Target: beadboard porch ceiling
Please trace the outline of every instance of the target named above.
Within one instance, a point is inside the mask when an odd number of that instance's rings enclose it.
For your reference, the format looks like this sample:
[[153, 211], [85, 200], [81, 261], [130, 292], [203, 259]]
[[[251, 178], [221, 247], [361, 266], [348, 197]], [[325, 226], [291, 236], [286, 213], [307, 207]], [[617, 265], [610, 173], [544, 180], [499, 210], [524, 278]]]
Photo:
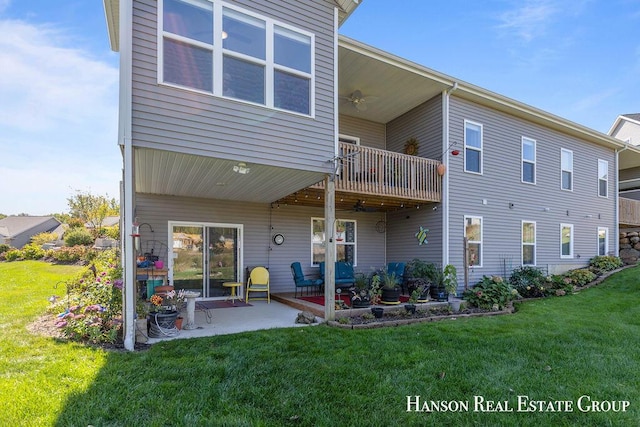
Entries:
[[233, 166], [239, 163], [236, 161], [165, 151], [142, 148], [135, 148], [135, 191], [141, 193], [206, 198], [264, 203], [269, 203], [323, 180], [325, 174], [314, 172], [255, 164], [247, 164], [251, 172], [243, 175], [233, 171]]

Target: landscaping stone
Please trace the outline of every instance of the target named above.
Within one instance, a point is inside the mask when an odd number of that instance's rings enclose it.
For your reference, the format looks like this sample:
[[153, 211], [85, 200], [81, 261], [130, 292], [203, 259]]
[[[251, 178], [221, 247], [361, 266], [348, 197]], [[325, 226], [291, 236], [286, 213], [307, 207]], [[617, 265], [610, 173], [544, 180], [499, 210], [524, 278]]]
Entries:
[[300, 313], [297, 316], [295, 323], [300, 324], [309, 324], [316, 323], [316, 318], [314, 314], [308, 311], [304, 311]]

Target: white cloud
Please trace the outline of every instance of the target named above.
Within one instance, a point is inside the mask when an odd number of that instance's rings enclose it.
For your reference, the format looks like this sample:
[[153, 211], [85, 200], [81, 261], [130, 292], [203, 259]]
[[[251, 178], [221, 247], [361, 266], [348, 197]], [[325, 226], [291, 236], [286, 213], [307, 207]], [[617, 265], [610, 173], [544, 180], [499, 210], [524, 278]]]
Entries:
[[551, 19], [560, 11], [551, 1], [545, 0], [529, 0], [523, 3], [519, 3], [517, 7], [501, 14], [499, 18], [502, 23], [497, 27], [504, 30], [509, 34], [514, 35], [527, 42], [544, 35], [546, 32]]
[[[118, 73], [116, 66], [94, 59], [92, 53], [66, 46], [73, 41], [73, 36], [52, 26], [35, 26], [23, 21], [11, 20], [0, 20], [0, 90], [0, 160], [0, 213], [11, 214], [23, 212], [41, 214], [66, 210], [66, 198], [73, 194], [73, 189], [90, 189], [95, 194], [108, 193], [117, 198], [120, 162], [120, 155], [117, 146], [117, 117]], [[5, 0], [0, 0], [0, 10], [9, 3]]]

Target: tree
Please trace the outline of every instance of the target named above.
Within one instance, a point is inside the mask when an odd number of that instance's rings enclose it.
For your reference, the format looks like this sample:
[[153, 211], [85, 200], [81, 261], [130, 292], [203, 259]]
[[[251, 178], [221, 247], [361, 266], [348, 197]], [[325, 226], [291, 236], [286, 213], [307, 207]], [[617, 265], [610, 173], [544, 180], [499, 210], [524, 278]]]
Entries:
[[108, 216], [112, 216], [119, 215], [119, 205], [115, 198], [111, 198], [107, 195], [103, 196], [99, 196], [93, 195], [88, 192], [77, 190], [74, 196], [67, 199], [68, 204], [71, 216], [80, 220], [92, 227], [92, 235], [96, 239], [100, 234], [104, 219]]

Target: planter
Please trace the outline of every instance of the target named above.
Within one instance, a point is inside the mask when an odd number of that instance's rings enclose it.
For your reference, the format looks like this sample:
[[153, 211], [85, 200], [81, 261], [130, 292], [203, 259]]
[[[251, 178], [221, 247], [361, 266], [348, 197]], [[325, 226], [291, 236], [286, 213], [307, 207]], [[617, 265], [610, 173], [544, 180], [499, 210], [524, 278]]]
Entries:
[[178, 311], [167, 311], [165, 312], [157, 312], [149, 314], [149, 337], [155, 337], [172, 336], [177, 333], [176, 324], [176, 320], [178, 316]]
[[415, 314], [416, 310], [416, 308], [415, 304], [405, 304], [405, 309], [408, 313]]
[[399, 301], [401, 290], [399, 287], [392, 289], [382, 287], [381, 302], [385, 304], [399, 304]]
[[180, 316], [178, 316], [175, 321], [175, 325], [178, 330], [180, 330], [182, 329], [183, 321], [184, 318]]
[[135, 322], [136, 324], [135, 341], [138, 343], [146, 343], [148, 340], [148, 323], [146, 318], [142, 319], [138, 318]]
[[435, 300], [440, 302], [449, 300], [448, 299], [448, 294], [444, 286], [440, 286], [436, 287], [432, 286], [430, 289], [430, 292], [431, 298]]
[[353, 299], [352, 302], [352, 308], [365, 308], [370, 306], [370, 300], [358, 299]]
[[450, 302], [449, 303], [453, 312], [459, 312], [460, 310], [461, 302], [463, 302], [459, 299], [452, 299], [448, 301]]
[[381, 307], [373, 307], [372, 306], [371, 311], [374, 316], [374, 317], [379, 319], [383, 317], [384, 311], [385, 310]]

